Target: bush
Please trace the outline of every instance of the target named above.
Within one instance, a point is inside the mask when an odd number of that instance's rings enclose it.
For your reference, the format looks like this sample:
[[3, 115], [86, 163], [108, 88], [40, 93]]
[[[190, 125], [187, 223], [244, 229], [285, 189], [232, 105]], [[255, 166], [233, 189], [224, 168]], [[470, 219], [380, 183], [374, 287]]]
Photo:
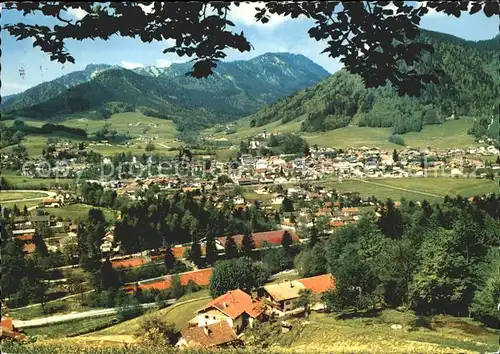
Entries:
[[185, 292], [188, 293], [198, 292], [201, 288], [200, 286], [191, 279], [186, 285], [185, 288]]
[[172, 346], [176, 344], [178, 336], [174, 325], [164, 321], [162, 315], [158, 313], [146, 315], [141, 322], [141, 332], [143, 332], [138, 334], [143, 340], [146, 344], [164, 346], [168, 345]]
[[404, 140], [402, 136], [398, 134], [394, 134], [390, 136], [388, 140], [389, 140], [389, 142], [393, 143], [398, 145], [405, 146], [405, 144]]

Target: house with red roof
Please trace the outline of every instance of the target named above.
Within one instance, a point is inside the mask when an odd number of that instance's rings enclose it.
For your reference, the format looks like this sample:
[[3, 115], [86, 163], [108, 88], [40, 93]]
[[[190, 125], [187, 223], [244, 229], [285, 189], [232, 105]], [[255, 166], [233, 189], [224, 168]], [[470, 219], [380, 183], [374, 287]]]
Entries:
[[223, 321], [200, 327], [192, 327], [181, 332], [181, 339], [177, 342], [176, 347], [180, 349], [189, 348], [215, 348], [236, 346], [240, 344], [241, 342], [237, 335], [227, 322]]
[[11, 317], [3, 316], [1, 319], [0, 335], [0, 339], [2, 340], [6, 339], [13, 340], [18, 340], [22, 341], [27, 340], [27, 336], [24, 334], [20, 332], [14, 327], [12, 318]]
[[263, 319], [264, 312], [259, 301], [253, 299], [250, 295], [239, 289], [235, 289], [228, 292], [215, 299], [197, 311], [197, 316], [190, 322], [196, 323], [199, 328], [221, 322], [226, 322], [232, 330], [238, 333], [248, 326], [252, 326], [254, 321]]
[[36, 251], [36, 247], [34, 243], [28, 243], [23, 245], [23, 251], [25, 255], [31, 254], [35, 252]]

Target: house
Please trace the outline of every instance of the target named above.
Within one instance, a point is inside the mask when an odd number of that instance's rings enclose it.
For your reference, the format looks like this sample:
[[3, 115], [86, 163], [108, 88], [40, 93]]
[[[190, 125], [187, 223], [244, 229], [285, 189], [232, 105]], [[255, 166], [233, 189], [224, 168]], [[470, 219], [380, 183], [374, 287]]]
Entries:
[[[296, 309], [296, 301], [300, 296], [300, 290], [307, 289], [311, 289], [313, 294], [320, 295], [330, 290], [335, 288], [335, 279], [330, 273], [322, 275], [301, 279], [266, 285], [258, 289], [257, 293], [258, 297], [266, 299], [272, 303], [275, 311], [279, 316], [283, 316], [289, 311]], [[313, 308], [321, 308], [322, 303], [318, 302], [317, 304], [313, 304]]]
[[23, 341], [28, 339], [26, 335], [20, 332], [14, 327], [12, 318], [8, 317], [4, 315], [1, 320], [1, 324], [0, 337], [1, 340], [8, 339], [20, 340]]
[[34, 243], [23, 244], [23, 251], [25, 255], [34, 253], [36, 249], [36, 247]]
[[243, 197], [239, 196], [235, 196], [232, 201], [234, 202], [232, 203], [236, 205], [243, 204], [245, 203], [245, 199], [244, 201]]
[[239, 338], [227, 322], [223, 321], [202, 327], [192, 327], [181, 332], [181, 339], [177, 342], [176, 347], [180, 349], [187, 348], [208, 348], [234, 346], [240, 343]]
[[36, 231], [36, 229], [22, 229], [18, 230], [13, 230], [12, 233], [14, 236], [23, 235], [27, 235], [29, 234], [34, 235]]
[[282, 204], [284, 199], [284, 195], [279, 194], [275, 196], [271, 202], [271, 204], [276, 205], [280, 205]]
[[44, 207], [59, 207], [60, 205], [58, 200], [54, 198], [46, 198], [42, 200]]
[[245, 327], [253, 325], [254, 321], [262, 319], [263, 313], [259, 302], [252, 299], [252, 297], [240, 289], [236, 289], [228, 292], [215, 299], [199, 310], [193, 322], [196, 322], [198, 327], [202, 327], [216, 323], [225, 321], [237, 333], [241, 332]]
[[38, 215], [37, 216], [33, 216], [30, 220], [32, 224], [35, 228], [45, 225], [46, 226], [50, 226], [50, 215]]

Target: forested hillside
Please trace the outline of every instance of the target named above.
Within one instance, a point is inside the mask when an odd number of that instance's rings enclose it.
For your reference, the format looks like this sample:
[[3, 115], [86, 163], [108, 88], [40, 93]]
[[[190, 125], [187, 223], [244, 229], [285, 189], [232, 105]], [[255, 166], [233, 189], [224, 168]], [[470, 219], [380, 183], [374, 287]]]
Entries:
[[27, 90], [19, 94], [7, 96], [2, 98], [2, 108], [17, 109], [31, 106], [48, 100], [62, 93], [69, 88], [89, 81], [99, 73], [112, 68], [114, 66], [103, 64], [89, 64], [84, 70], [71, 72], [54, 80], [42, 83]]
[[[24, 99], [8, 106], [8, 116], [20, 115], [44, 120], [59, 115], [96, 109], [105, 119], [109, 114], [109, 102], [119, 102], [126, 103], [129, 109], [138, 109], [147, 115], [174, 120], [180, 130], [200, 128], [214, 123], [232, 120], [253, 113], [263, 106], [291, 93], [314, 84], [329, 75], [327, 71], [304, 56], [285, 53], [268, 53], [247, 61], [240, 61], [221, 63], [213, 76], [206, 79], [194, 79], [184, 75], [190, 68], [190, 64], [174, 64], [168, 68], [143, 68], [133, 71], [120, 68], [113, 68], [100, 73], [88, 81], [64, 90], [57, 95], [40, 102], [40, 97], [28, 99], [29, 93], [23, 94]], [[56, 79], [53, 84], [57, 89], [61, 85]], [[32, 105], [27, 102], [38, 102]]]
[[302, 124], [302, 131], [326, 131], [352, 124], [361, 126], [380, 127], [393, 127], [394, 133], [399, 134], [411, 131], [420, 131], [423, 125], [440, 123], [453, 115], [457, 118], [461, 116], [491, 116], [498, 107], [500, 90], [500, 79], [498, 75], [500, 68], [499, 52], [500, 48], [498, 37], [488, 41], [471, 42], [446, 34], [422, 30], [420, 39], [433, 45], [435, 53], [426, 55], [412, 68], [420, 72], [431, 72], [435, 70], [442, 70], [439, 85], [429, 84], [419, 98], [400, 97], [394, 88], [387, 86], [374, 89], [366, 89], [360, 77], [342, 70], [312, 87], [305, 89], [264, 108], [249, 118], [252, 126], [260, 126], [278, 120], [284, 123], [300, 117], [304, 120]]

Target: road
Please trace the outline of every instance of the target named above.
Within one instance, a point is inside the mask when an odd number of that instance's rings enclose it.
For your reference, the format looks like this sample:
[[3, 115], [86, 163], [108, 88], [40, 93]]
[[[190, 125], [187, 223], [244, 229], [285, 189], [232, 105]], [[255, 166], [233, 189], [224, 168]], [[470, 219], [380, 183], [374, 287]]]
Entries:
[[416, 190], [399, 187], [392, 186], [385, 184], [375, 182], [361, 179], [353, 178], [353, 180], [354, 180], [365, 183], [380, 186], [387, 188], [404, 191], [419, 194], [435, 197], [440, 198], [444, 198], [444, 196], [420, 191]]
[[[17, 328], [24, 328], [42, 326], [57, 323], [70, 321], [79, 319], [109, 315], [117, 313], [118, 308], [105, 308], [107, 309], [102, 309], [86, 311], [82, 312], [59, 315], [36, 319], [28, 320], [27, 321], [15, 320], [13, 321], [13, 325]], [[158, 305], [155, 303], [140, 304], [143, 309], [152, 308]], [[172, 299], [166, 301], [170, 305], [175, 303], [176, 299]]]

